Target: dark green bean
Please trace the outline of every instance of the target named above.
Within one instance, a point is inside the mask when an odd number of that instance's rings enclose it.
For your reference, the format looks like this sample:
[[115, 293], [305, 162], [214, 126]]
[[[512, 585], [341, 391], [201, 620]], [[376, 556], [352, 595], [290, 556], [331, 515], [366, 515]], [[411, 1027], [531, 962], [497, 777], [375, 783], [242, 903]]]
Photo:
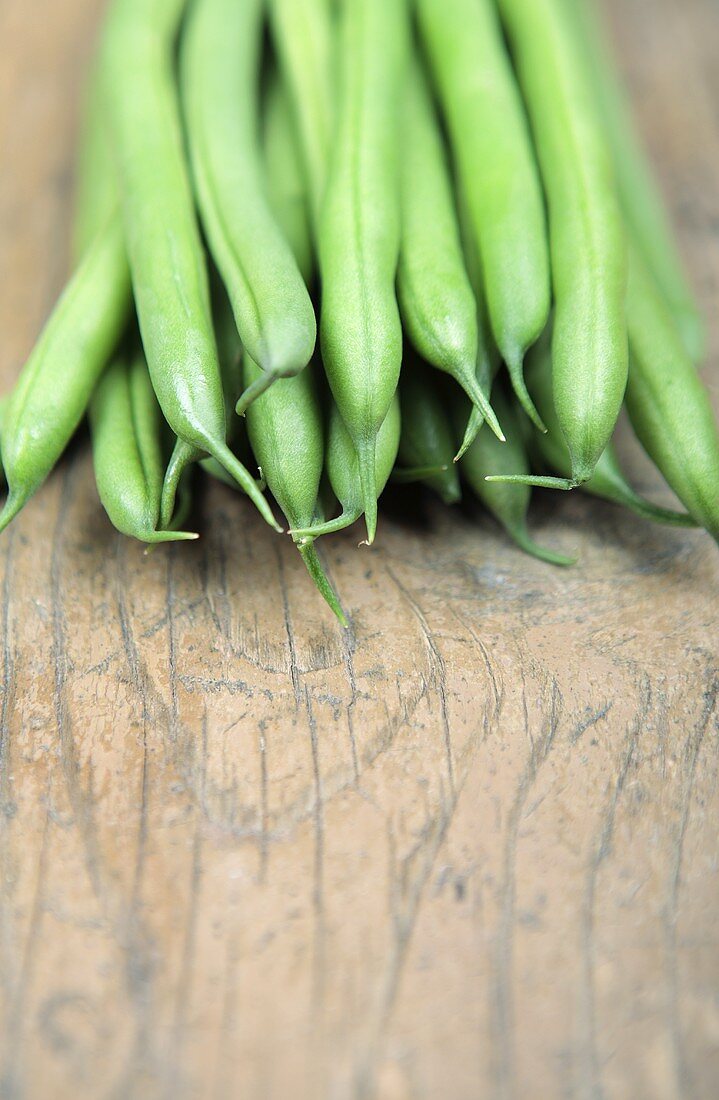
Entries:
[[398, 460], [402, 465], [393, 472], [393, 481], [404, 472], [402, 468], [416, 471], [428, 467], [432, 472], [421, 479], [447, 504], [454, 504], [462, 497], [457, 467], [453, 460], [455, 449], [454, 430], [440, 392], [427, 368], [417, 360], [406, 364], [402, 374], [399, 390], [401, 417], [401, 430]]
[[185, 160], [172, 63], [176, 36], [185, 0], [115, 0], [106, 23], [101, 61], [104, 87], [119, 174], [124, 226], [139, 322], [150, 374], [162, 411], [176, 435], [199, 452], [211, 454], [237, 479], [268, 523], [277, 526], [268, 504], [249, 473], [232, 453], [226, 443], [223, 391], [211, 319], [207, 275]]
[[[460, 463], [460, 473], [485, 506], [496, 518], [519, 547], [527, 553], [551, 564], [570, 565], [576, 560], [540, 546], [531, 538], [527, 526], [527, 516], [531, 494], [531, 488], [525, 483], [490, 482], [486, 477], [499, 467], [518, 475], [529, 474], [529, 462], [522, 436], [522, 427], [514, 409], [497, 386], [492, 392], [493, 406], [505, 428], [508, 441], [501, 445], [489, 431], [482, 429]], [[456, 401], [454, 406], [455, 422], [458, 432], [464, 421], [466, 406], [464, 401]]]
[[[350, 436], [338, 409], [333, 403], [330, 411], [326, 460], [327, 470], [332, 489], [342, 508], [342, 513], [334, 519], [289, 531], [298, 540], [311, 539], [346, 528], [358, 520], [362, 514], [364, 500], [359, 458]], [[375, 476], [378, 494], [382, 492], [392, 471], [398, 452], [401, 422], [399, 400], [395, 393], [387, 416], [378, 433], [375, 454], [376, 469]]]
[[399, 377], [402, 353], [402, 332], [395, 288], [400, 233], [398, 152], [400, 96], [404, 77], [407, 32], [405, 0], [344, 0], [339, 43], [340, 85], [337, 124], [320, 222], [319, 251], [322, 286], [321, 337], [323, 361], [332, 392], [358, 455], [368, 542], [374, 539], [377, 520], [377, 497], [375, 452], [377, 436], [391, 406]]
[[494, 0], [418, 0], [419, 21], [447, 122], [458, 171], [468, 203], [472, 229], [481, 260], [492, 332], [509, 370], [515, 392], [526, 412], [541, 427], [525, 386], [522, 371], [523, 355], [544, 329], [550, 306], [550, 269], [543, 196], [521, 99], [502, 37]]
[[634, 429], [641, 443], [691, 516], [719, 542], [719, 432], [708, 396], [676, 329], [673, 317], [638, 252], [631, 251], [628, 303], [631, 357], [626, 406]]
[[181, 65], [183, 101], [196, 194], [210, 249], [227, 288], [243, 346], [263, 371], [253, 391], [240, 397], [236, 411], [241, 412], [277, 378], [290, 376], [304, 368], [312, 355], [316, 339], [316, 320], [310, 297], [294, 257], [273, 216], [267, 200], [256, 120], [262, 35], [263, 0], [193, 0], [182, 38]]
[[614, 182], [611, 156], [585, 71], [561, 0], [498, 0], [509, 36], [534, 133], [548, 200], [555, 311], [553, 346], [553, 382], [557, 415], [571, 455], [573, 484], [588, 480], [612, 436], [623, 398], [627, 378], [628, 348], [625, 307], [626, 277], [626, 249], [624, 229]]
[[466, 434], [460, 453], [465, 452], [485, 418], [496, 435], [503, 439], [501, 429], [476, 376], [479, 337], [476, 302], [465, 267], [451, 182], [439, 129], [422, 69], [415, 60], [409, 64], [404, 101], [401, 170], [401, 239], [397, 282], [400, 308], [406, 331], [420, 354], [435, 367], [451, 375], [465, 391], [481, 414], [473, 419], [473, 434]]
[[196, 534], [181, 531], [157, 530], [163, 474], [160, 413], [144, 359], [139, 353], [128, 359], [119, 355], [103, 374], [92, 398], [89, 413], [95, 474], [100, 499], [114, 526], [122, 533], [148, 543], [157, 543], [198, 538]]

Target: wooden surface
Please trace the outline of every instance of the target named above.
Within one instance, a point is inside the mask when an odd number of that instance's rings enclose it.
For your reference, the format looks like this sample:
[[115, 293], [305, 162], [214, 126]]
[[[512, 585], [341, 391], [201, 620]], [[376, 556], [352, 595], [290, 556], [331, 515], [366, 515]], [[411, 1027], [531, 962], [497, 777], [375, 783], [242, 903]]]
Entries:
[[[581, 566], [565, 573], [531, 561], [508, 546], [487, 518], [394, 501], [373, 551], [357, 551], [357, 530], [325, 543], [326, 562], [353, 623], [344, 635], [315, 596], [291, 545], [262, 525], [248, 505], [216, 486], [201, 505], [202, 542], [151, 554], [112, 533], [96, 498], [85, 446], [81, 445], [0, 541], [1, 727], [0, 754], [0, 990], [1, 1098], [240, 1098], [244, 1100], [468, 1100], [476, 1098], [711, 1098], [719, 1083], [719, 766], [717, 712], [717, 551], [705, 535], [655, 529], [577, 495], [542, 498], [532, 516], [537, 535], [565, 551], [581, 549]], [[99, 0], [0, 0], [0, 365], [5, 386], [14, 378], [61, 283], [65, 269], [78, 95], [100, 6]], [[717, 398], [719, 233], [719, 16], [714, 0], [612, 0], [609, 11], [646, 134], [681, 230], [684, 251], [713, 327], [708, 377]], [[645, 461], [628, 449], [641, 488], [657, 487]]]

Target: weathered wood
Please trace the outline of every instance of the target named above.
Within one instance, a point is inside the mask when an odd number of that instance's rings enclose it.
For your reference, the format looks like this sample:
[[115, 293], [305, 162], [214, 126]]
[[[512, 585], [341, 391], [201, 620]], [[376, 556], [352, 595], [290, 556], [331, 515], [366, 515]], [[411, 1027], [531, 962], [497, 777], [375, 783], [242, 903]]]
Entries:
[[[0, 987], [3, 1005], [0, 1094], [3, 1098], [348, 1098], [603, 1097], [653, 1100], [714, 1097], [719, 1076], [719, 767], [716, 549], [703, 534], [659, 530], [576, 495], [543, 498], [533, 516], [538, 535], [563, 550], [581, 549], [580, 567], [562, 573], [511, 549], [487, 518], [428, 507], [411, 519], [397, 506], [383, 515], [376, 549], [359, 551], [357, 530], [327, 541], [323, 552], [353, 625], [343, 635], [314, 594], [291, 545], [265, 528], [245, 502], [216, 485], [202, 505], [202, 542], [151, 553], [111, 533], [96, 497], [85, 446], [78, 447], [0, 542], [2, 666], [0, 724]], [[0, 6], [0, 333], [0, 368], [6, 384], [15, 376], [63, 279], [79, 90], [100, 0], [35, 4], [6, 0]], [[611, 0], [611, 15], [636, 100], [712, 327], [709, 378], [718, 392], [719, 168], [716, 103], [719, 20], [713, 0]], [[658, 486], [645, 460], [627, 445], [641, 488]]]

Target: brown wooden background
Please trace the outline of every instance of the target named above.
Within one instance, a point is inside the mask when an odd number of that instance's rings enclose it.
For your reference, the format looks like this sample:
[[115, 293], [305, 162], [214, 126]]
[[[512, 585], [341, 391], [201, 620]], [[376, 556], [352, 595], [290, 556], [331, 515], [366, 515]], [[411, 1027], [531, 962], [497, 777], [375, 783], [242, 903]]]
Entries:
[[[215, 486], [202, 504], [202, 542], [151, 554], [112, 533], [98, 503], [84, 445], [71, 456], [0, 542], [1, 729], [0, 750], [0, 993], [0, 1097], [20, 1098], [467, 1099], [479, 1097], [710, 1098], [719, 1093], [719, 736], [717, 722], [717, 552], [706, 536], [655, 529], [579, 496], [542, 499], [533, 516], [538, 535], [564, 550], [581, 549], [581, 566], [565, 573], [533, 562], [508, 546], [488, 519], [426, 506], [410, 521], [399, 506], [384, 516], [375, 550], [359, 552], [356, 531], [326, 542], [326, 561], [353, 623], [344, 635], [315, 596], [290, 543], [272, 534], [232, 492]], [[101, 0], [0, 0], [0, 367], [6, 387], [20, 367], [64, 277], [79, 93]], [[717, 397], [719, 342], [719, 11], [714, 0], [611, 0], [608, 8], [648, 140], [681, 230], [684, 251], [711, 322], [710, 381]], [[646, 462], [629, 447], [639, 487], [657, 488]]]

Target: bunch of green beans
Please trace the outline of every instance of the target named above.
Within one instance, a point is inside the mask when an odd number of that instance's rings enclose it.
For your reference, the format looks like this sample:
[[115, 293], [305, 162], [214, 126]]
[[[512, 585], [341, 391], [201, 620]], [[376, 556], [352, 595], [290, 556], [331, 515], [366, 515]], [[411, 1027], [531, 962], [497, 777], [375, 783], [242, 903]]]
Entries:
[[[8, 483], [0, 530], [7, 526], [46, 479], [86, 415], [99, 500], [117, 530], [148, 545], [193, 539], [193, 505], [208, 476], [242, 491], [273, 529], [288, 532], [318, 590], [344, 625], [346, 616], [323, 566], [322, 539], [363, 519], [367, 544], [376, 538], [379, 498], [388, 482], [401, 494], [414, 481], [449, 506], [473, 495], [522, 550], [554, 565], [571, 565], [573, 557], [536, 544], [527, 522], [533, 488], [581, 489], [653, 522], [704, 528], [719, 542], [719, 432], [697, 365], [704, 343], [701, 319], [592, 0], [111, 0], [88, 90], [78, 167], [73, 272], [9, 396], [0, 397], [1, 477]], [[678, 501], [649, 502], [630, 485], [612, 443], [621, 410]]]

